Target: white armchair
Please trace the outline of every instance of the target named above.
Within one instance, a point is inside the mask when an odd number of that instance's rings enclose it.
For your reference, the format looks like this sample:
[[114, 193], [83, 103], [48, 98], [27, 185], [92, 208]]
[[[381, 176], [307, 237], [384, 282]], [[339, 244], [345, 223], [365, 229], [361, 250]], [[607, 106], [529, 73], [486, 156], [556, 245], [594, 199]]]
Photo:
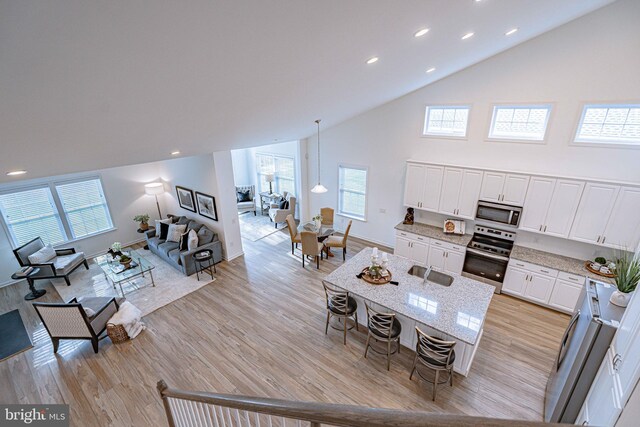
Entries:
[[280, 208], [278, 203], [272, 203], [269, 212], [269, 216], [272, 222], [274, 222], [275, 228], [277, 228], [278, 223], [282, 223], [286, 222], [286, 217], [290, 214], [295, 218], [296, 197], [289, 193], [285, 192], [283, 196], [288, 203], [288, 208]]
[[[240, 213], [253, 211], [255, 217], [256, 213], [256, 201], [255, 186], [251, 185], [246, 186], [236, 186], [237, 204], [239, 214]], [[240, 201], [240, 196], [241, 192], [245, 192], [249, 192], [249, 200], [244, 201]]]

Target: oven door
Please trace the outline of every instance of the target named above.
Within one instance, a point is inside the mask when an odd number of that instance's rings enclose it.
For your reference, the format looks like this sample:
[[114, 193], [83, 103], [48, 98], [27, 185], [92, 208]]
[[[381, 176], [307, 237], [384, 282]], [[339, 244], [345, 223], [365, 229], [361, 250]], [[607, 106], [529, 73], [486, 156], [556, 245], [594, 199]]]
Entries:
[[478, 205], [475, 219], [489, 221], [495, 223], [517, 227], [519, 223], [521, 208], [493, 203], [487, 202], [480, 202]]
[[496, 292], [500, 292], [508, 264], [508, 259], [498, 255], [489, 254], [472, 248], [467, 248], [466, 255], [463, 267], [463, 272], [465, 276], [479, 279], [479, 280], [496, 286]]

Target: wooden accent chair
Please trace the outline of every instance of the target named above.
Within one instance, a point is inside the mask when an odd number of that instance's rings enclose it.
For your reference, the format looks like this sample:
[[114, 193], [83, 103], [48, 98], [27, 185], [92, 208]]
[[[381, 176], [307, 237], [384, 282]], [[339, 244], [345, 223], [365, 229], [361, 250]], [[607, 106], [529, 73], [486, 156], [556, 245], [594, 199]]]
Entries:
[[[387, 371], [390, 369], [390, 358], [391, 354], [400, 353], [400, 341], [401, 325], [393, 313], [385, 313], [377, 311], [365, 304], [368, 320], [368, 335], [366, 343], [364, 356], [366, 359], [369, 346], [375, 353], [384, 354], [373, 347], [370, 340], [373, 339], [378, 342], [386, 342]], [[392, 353], [391, 349], [391, 343], [396, 342], [396, 347]]]
[[324, 241], [324, 245], [328, 248], [342, 248], [343, 254], [343, 261], [346, 260], [347, 247], [347, 243], [348, 237], [352, 223], [352, 220], [350, 220], [343, 236], [330, 236]]
[[15, 256], [21, 267], [28, 266], [41, 269], [38, 273], [30, 276], [31, 280], [63, 278], [69, 287], [71, 284], [69, 278], [70, 274], [83, 264], [88, 271], [89, 267], [83, 252], [78, 252], [73, 248], [55, 249], [55, 256], [47, 261], [42, 263], [32, 263], [28, 257], [46, 246], [40, 236], [13, 250]]
[[288, 226], [289, 231], [291, 240], [291, 250], [294, 255], [294, 248], [296, 248], [299, 242], [301, 244], [301, 238], [300, 233], [298, 233], [297, 227], [293, 217], [290, 213], [286, 218], [286, 222]]
[[[331, 317], [336, 317], [343, 323], [343, 344], [346, 344], [346, 338], [347, 330], [353, 329], [353, 326], [347, 329], [347, 319], [352, 318], [355, 322], [355, 327], [358, 331], [357, 302], [353, 297], [349, 296], [349, 292], [333, 288], [323, 281], [323, 285], [325, 293], [326, 300], [327, 316], [325, 330], [325, 336], [328, 332]], [[333, 325], [332, 328], [337, 329]]]
[[[91, 340], [94, 352], [98, 354], [98, 342], [108, 335], [103, 335], [108, 321], [119, 309], [119, 303], [125, 300], [112, 297], [92, 297], [79, 300], [74, 298], [68, 303], [32, 303], [52, 340], [54, 353], [58, 351], [60, 339], [83, 340]], [[93, 312], [92, 316], [87, 315], [85, 308], [89, 308]]]
[[319, 263], [323, 256], [323, 250], [324, 248], [323, 243], [318, 242], [318, 237], [317, 233], [308, 231], [302, 231], [300, 234], [301, 238], [302, 252], [302, 264], [304, 269], [306, 255], [307, 256], [313, 256], [316, 261], [317, 267], [319, 270]]
[[328, 226], [332, 226], [334, 223], [334, 209], [329, 207], [324, 207], [326, 208], [321, 208], [320, 213], [322, 217], [322, 224]]
[[[416, 352], [410, 376], [411, 380], [415, 371], [425, 381], [433, 383], [433, 390], [432, 401], [436, 400], [437, 385], [449, 382], [453, 387], [453, 366], [455, 359], [455, 353], [454, 348], [456, 341], [445, 341], [429, 336], [416, 327], [417, 339]], [[435, 371], [435, 377], [433, 381], [424, 377], [417, 368], [417, 362]], [[445, 381], [439, 382], [439, 373], [442, 371], [448, 372], [448, 376]]]

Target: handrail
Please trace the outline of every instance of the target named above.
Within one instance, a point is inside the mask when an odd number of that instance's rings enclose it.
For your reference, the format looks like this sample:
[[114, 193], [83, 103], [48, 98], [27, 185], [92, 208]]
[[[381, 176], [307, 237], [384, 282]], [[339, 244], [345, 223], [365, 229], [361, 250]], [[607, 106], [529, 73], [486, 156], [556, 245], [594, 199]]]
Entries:
[[309, 422], [313, 426], [324, 424], [335, 426], [375, 427], [392, 426], [402, 427], [437, 426], [447, 427], [474, 426], [487, 427], [491, 426], [504, 427], [562, 426], [558, 424], [547, 424], [542, 422], [488, 418], [471, 416], [376, 408], [348, 405], [254, 397], [203, 392], [190, 392], [169, 388], [164, 381], [160, 380], [157, 384], [157, 388], [163, 400], [170, 426], [175, 426], [167, 399], [170, 398], [196, 402], [262, 414]]

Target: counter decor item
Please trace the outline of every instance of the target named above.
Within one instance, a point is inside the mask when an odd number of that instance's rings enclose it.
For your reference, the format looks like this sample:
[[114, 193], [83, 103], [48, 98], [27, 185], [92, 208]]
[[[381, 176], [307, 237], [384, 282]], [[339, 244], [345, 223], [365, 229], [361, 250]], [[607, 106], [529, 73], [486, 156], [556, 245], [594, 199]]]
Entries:
[[[585, 261], [585, 268], [590, 272], [594, 274], [608, 278], [614, 278], [615, 276], [614, 271], [615, 273], [615, 264], [610, 263], [609, 266], [602, 265], [599, 263], [591, 261]], [[614, 268], [611, 269], [610, 265], [613, 264]]]
[[412, 225], [414, 224], [414, 208], [409, 207], [408, 209], [407, 207], [407, 212], [404, 219], [403, 224]]
[[119, 263], [126, 269], [130, 268], [132, 260], [132, 258], [127, 255], [123, 254], [121, 255], [120, 256]]
[[391, 279], [391, 273], [387, 270], [388, 258], [387, 254], [383, 253], [381, 263], [380, 260], [378, 248], [374, 247], [371, 254], [371, 263], [369, 267], [365, 267], [358, 276], [370, 284], [379, 285], [388, 283]]
[[143, 231], [147, 231], [149, 227], [148, 222], [150, 218], [151, 217], [147, 214], [139, 214], [141, 215], [137, 215], [132, 219], [136, 222], [140, 223], [139, 229]]
[[322, 224], [322, 215], [319, 214], [315, 216], [314, 215], [313, 219], [316, 229], [320, 229]]
[[610, 302], [615, 305], [622, 307], [626, 307], [628, 304], [640, 280], [640, 259], [636, 256], [632, 255], [628, 252], [623, 252], [617, 262], [615, 273], [615, 282], [617, 289], [610, 297]]
[[447, 234], [451, 234], [464, 235], [465, 233], [466, 224], [465, 221], [461, 220], [449, 219], [445, 219], [443, 227], [443, 232]]

